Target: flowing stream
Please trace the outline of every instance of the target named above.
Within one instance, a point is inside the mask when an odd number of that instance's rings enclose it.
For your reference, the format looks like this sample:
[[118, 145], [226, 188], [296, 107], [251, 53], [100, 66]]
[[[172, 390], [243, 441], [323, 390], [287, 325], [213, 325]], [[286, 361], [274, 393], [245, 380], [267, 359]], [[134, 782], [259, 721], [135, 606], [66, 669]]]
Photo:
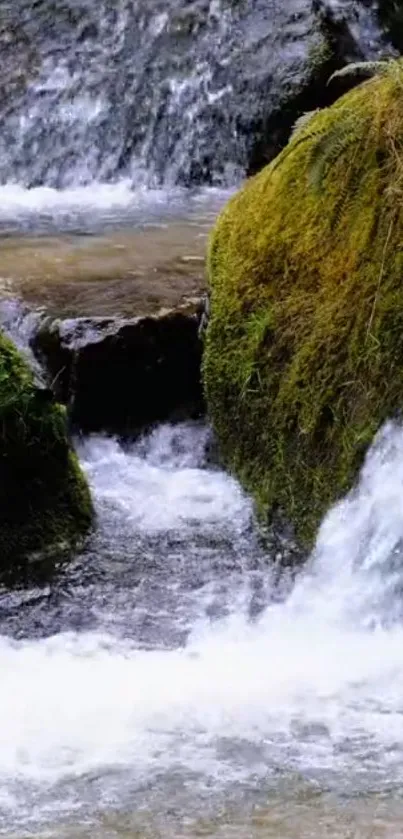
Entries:
[[[210, 431], [200, 424], [161, 427], [135, 444], [98, 436], [75, 442], [92, 488], [98, 525], [80, 557], [46, 588], [0, 592], [0, 835], [13, 839], [188, 839], [205, 836], [221, 839], [358, 839], [403, 837], [403, 429], [387, 425], [369, 454], [358, 488], [326, 518], [309, 564], [294, 577], [281, 570], [257, 533], [251, 503], [234, 480], [215, 465]], [[200, 294], [206, 235], [219, 207], [245, 174], [268, 119], [306, 79], [308, 64], [321, 42], [315, 3], [304, 0], [98, 0], [0, 0], [0, 290], [64, 316], [136, 314], [144, 303], [174, 305], [186, 293]], [[372, 0], [330, 0], [325, 5], [346, 24], [358, 57], [376, 57], [383, 45]], [[0, 317], [14, 320], [8, 297]]]
[[99, 525], [84, 553], [48, 591], [3, 592], [0, 601], [0, 832], [9, 837], [214, 837], [347, 837], [400, 836], [403, 829], [403, 645], [402, 552], [403, 430], [390, 424], [382, 431], [366, 461], [358, 488], [329, 514], [322, 527], [314, 555], [294, 582], [269, 565], [254, 528], [250, 501], [232, 479], [209, 462], [209, 430], [196, 424], [159, 428], [149, 437], [124, 447], [113, 439], [93, 437], [77, 445], [94, 493]]

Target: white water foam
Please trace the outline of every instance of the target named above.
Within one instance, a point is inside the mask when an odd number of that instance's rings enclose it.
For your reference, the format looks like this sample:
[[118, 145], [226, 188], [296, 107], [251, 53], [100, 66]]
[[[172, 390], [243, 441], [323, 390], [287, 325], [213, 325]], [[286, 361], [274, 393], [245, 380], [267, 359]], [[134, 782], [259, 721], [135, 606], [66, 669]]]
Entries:
[[[403, 428], [389, 424], [378, 437], [364, 467], [359, 487], [329, 514], [322, 527], [314, 556], [286, 602], [271, 605], [253, 622], [238, 607], [224, 620], [213, 622], [207, 617], [198, 621], [184, 649], [146, 651], [124, 637], [117, 638], [101, 632], [60, 634], [47, 640], [18, 642], [3, 637], [0, 642], [0, 786], [18, 793], [16, 782], [33, 783], [40, 789], [95, 773], [107, 791], [110, 773], [120, 769], [137, 789], [143, 783], [159, 785], [163, 772], [181, 772], [187, 786], [198, 785], [194, 772], [216, 789], [240, 782], [267, 783], [270, 775], [298, 771], [325, 784], [342, 783], [350, 793], [359, 787], [380, 789], [403, 782], [403, 627], [401, 621], [401, 542], [403, 535]], [[218, 471], [200, 470], [200, 442], [190, 431], [185, 451], [163, 430], [144, 445], [143, 452], [121, 450], [115, 441], [87, 441], [81, 454], [97, 495], [113, 497], [136, 522], [137, 528], [185, 528], [189, 516], [219, 529], [223, 520], [246, 527], [251, 515], [250, 503], [231, 479]]]
[[111, 184], [95, 183], [88, 186], [79, 186], [67, 189], [56, 189], [49, 187], [25, 188], [16, 184], [8, 184], [0, 187], [0, 227], [17, 232], [20, 228], [35, 231], [76, 228], [82, 231], [110, 222], [120, 221], [124, 218], [126, 223], [131, 216], [138, 217], [142, 220], [165, 211], [170, 202], [179, 201], [179, 194], [169, 196], [166, 191], [149, 189], [141, 187], [134, 190], [126, 180]]
[[142, 225], [155, 222], [162, 223], [176, 216], [180, 218], [194, 215], [213, 220], [223, 204], [231, 193], [227, 189], [207, 188], [192, 192], [178, 187], [153, 189], [143, 185], [139, 177], [139, 184], [136, 188], [126, 179], [110, 183], [93, 182], [87, 185], [61, 189], [44, 186], [28, 188], [12, 183], [0, 185], [0, 230], [16, 232], [20, 229], [33, 231], [73, 229], [85, 232], [109, 223], [125, 225]]
[[113, 439], [95, 437], [80, 445], [80, 456], [99, 501], [112, 505], [127, 519], [138, 532], [153, 534], [174, 530], [199, 527], [213, 531], [230, 526], [233, 531], [241, 532], [251, 519], [251, 505], [237, 483], [223, 472], [201, 469], [208, 432], [197, 427], [188, 427], [183, 438], [180, 425], [177, 434], [174, 428], [167, 426], [159, 429], [141, 444], [125, 450]]
[[[7, 184], [0, 187], [0, 215], [8, 217], [24, 212], [41, 212], [45, 211], [52, 213], [67, 209], [79, 209], [85, 211], [98, 207], [102, 209], [117, 207], [124, 209], [134, 201], [136, 196], [128, 182], [124, 180], [113, 184], [96, 183], [90, 186], [79, 186], [68, 189], [60, 190], [44, 186], [33, 188], [26, 188], [17, 184]], [[149, 191], [144, 189], [139, 191], [137, 198], [142, 196], [149, 197]], [[150, 194], [157, 199], [163, 194], [162, 190]]]

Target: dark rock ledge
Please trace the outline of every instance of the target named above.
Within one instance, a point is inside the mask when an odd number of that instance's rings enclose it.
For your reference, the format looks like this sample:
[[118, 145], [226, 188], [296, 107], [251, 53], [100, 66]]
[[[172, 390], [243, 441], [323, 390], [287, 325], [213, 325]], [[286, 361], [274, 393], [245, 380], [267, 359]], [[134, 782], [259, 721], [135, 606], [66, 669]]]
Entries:
[[134, 435], [158, 422], [196, 418], [203, 414], [204, 406], [200, 375], [202, 349], [199, 331], [202, 303], [199, 299], [180, 307], [162, 310], [156, 314], [129, 319], [80, 317], [75, 319], [57, 320], [45, 318], [31, 341], [32, 351], [48, 371], [50, 386], [57, 399], [68, 406], [72, 429], [83, 433], [106, 432], [121, 435]]

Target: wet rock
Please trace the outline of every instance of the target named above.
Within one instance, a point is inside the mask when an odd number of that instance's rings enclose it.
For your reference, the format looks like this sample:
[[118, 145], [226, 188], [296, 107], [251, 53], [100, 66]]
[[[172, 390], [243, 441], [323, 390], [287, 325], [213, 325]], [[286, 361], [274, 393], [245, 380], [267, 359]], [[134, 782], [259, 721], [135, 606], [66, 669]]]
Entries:
[[378, 12], [380, 23], [384, 28], [388, 38], [389, 38], [394, 46], [399, 52], [403, 53], [403, 0], [378, 0], [377, 5]]
[[86, 433], [102, 431], [124, 435], [133, 435], [157, 422], [199, 417], [204, 409], [200, 380], [201, 344], [198, 334], [199, 313], [191, 309], [165, 310], [156, 315], [125, 320], [118, 319], [82, 318], [67, 320], [45, 320], [32, 340], [32, 347], [39, 360], [45, 364], [49, 374], [52, 389], [59, 401], [68, 405], [72, 427]]

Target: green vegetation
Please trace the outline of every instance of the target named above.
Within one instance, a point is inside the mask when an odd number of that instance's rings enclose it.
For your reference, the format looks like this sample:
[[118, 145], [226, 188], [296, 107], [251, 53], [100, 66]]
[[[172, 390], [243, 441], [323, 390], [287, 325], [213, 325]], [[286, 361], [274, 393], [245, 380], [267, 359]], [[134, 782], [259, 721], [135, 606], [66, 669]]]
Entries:
[[60, 555], [71, 549], [91, 525], [92, 507], [88, 488], [76, 457], [67, 442], [65, 409], [53, 402], [49, 392], [36, 387], [30, 369], [9, 340], [0, 333], [0, 574], [16, 573], [37, 555], [48, 560], [50, 567]]
[[262, 512], [282, 511], [293, 524], [300, 539], [309, 546], [321, 517], [330, 505], [352, 485], [368, 445], [384, 420], [400, 413], [403, 403], [403, 63], [393, 60], [378, 76], [355, 88], [334, 104], [303, 122], [284, 151], [229, 202], [212, 233], [209, 256], [211, 315], [206, 337], [204, 376], [209, 409], [226, 462], [255, 497]]
[[399, 62], [393, 59], [383, 59], [385, 60], [362, 61], [350, 63], [335, 71], [330, 77], [328, 83], [330, 84], [334, 79], [350, 77], [362, 80], [362, 79], [378, 75], [388, 74], [392, 72], [400, 73], [399, 66]]

